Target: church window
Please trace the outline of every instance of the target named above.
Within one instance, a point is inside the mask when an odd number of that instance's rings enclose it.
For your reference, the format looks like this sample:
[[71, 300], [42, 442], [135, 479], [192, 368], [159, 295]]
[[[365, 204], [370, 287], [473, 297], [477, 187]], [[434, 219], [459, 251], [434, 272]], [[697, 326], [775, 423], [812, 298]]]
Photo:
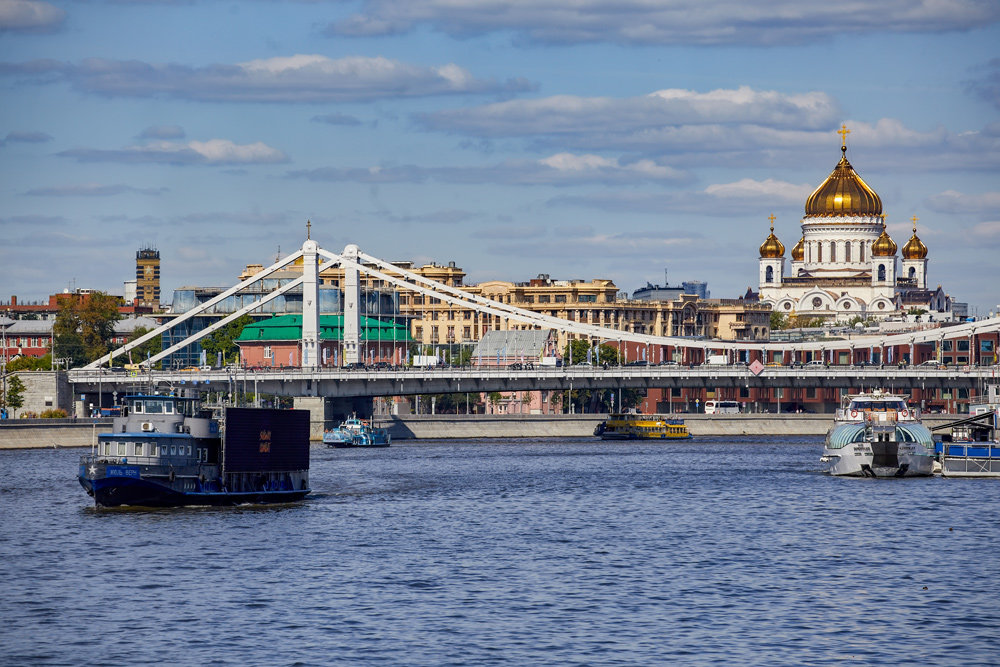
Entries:
[[817, 257], [816, 261], [819, 262], [823, 262], [822, 243], [817, 243]]
[[908, 273], [910, 280], [915, 279], [915, 275], [916, 273], [915, 267], [910, 267], [909, 270], [909, 275]]
[[883, 282], [886, 280], [886, 269], [884, 264], [880, 264], [878, 267], [878, 281]]
[[836, 243], [832, 241], [830, 243], [830, 262], [836, 262]]
[[865, 245], [862, 241], [859, 245], [859, 259], [860, 263], [865, 261]]
[[845, 261], [847, 262], [851, 262], [851, 244], [852, 243], [849, 242], [845, 243]]
[[791, 303], [787, 302], [784, 305], [784, 309], [786, 310], [790, 310], [791, 308]]
[[767, 266], [765, 274], [765, 282], [769, 283], [773, 282], [773, 266]]
[[812, 301], [812, 304], [814, 308], [818, 308], [820, 307], [822, 302], [820, 298], [818, 297], [814, 297]]

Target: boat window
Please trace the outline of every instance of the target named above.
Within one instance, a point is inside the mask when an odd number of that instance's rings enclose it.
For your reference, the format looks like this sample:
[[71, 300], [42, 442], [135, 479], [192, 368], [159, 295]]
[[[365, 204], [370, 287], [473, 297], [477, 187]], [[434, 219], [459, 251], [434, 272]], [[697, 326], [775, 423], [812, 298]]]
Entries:
[[151, 444], [150, 451], [150, 456], [154, 457], [158, 456], [158, 449], [156, 445], [155, 444]]
[[134, 446], [134, 454], [137, 456], [142, 456], [143, 454], [143, 443], [139, 442], [137, 442]]
[[192, 455], [192, 447], [193, 446], [189, 445], [187, 447], [187, 455], [190, 456]]
[[171, 445], [170, 448], [170, 454], [172, 455], [176, 455], [176, 447], [175, 445]]
[[125, 456], [127, 451], [126, 448], [126, 443], [122, 442], [118, 442], [117, 454], [120, 456]]
[[163, 401], [157, 400], [146, 400], [145, 403], [145, 409], [147, 414], [159, 414], [163, 412]]
[[104, 453], [107, 457], [111, 455], [111, 447], [110, 443], [105, 442], [107, 443], [104, 443]]
[[136, 413], [143, 413], [143, 404], [141, 401], [137, 400], [133, 402], [133, 412]]
[[174, 403], [170, 401], [164, 401], [163, 410], [164, 413], [171, 414], [174, 412]]

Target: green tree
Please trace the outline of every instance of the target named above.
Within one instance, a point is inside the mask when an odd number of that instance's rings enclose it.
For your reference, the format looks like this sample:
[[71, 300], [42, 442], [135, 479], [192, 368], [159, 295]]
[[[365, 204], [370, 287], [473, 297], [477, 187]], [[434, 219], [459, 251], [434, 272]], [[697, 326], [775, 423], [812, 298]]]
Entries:
[[[592, 343], [588, 340], [575, 339], [570, 341], [568, 350], [564, 350], [565, 355], [564, 359], [569, 359], [571, 364], [578, 364], [587, 361], [587, 356], [588, 352], [592, 347]], [[607, 343], [603, 343], [598, 346], [598, 353], [591, 356], [591, 363], [600, 364], [618, 365], [621, 361], [621, 356], [617, 345]]]
[[26, 388], [22, 380], [17, 375], [11, 374], [4, 377], [0, 384], [0, 407], [6, 410], [11, 417], [16, 410], [23, 408], [24, 402], [23, 396]]
[[782, 330], [789, 327], [789, 321], [786, 315], [777, 311], [772, 311], [770, 315], [770, 326], [771, 330]]
[[51, 352], [41, 357], [34, 357], [22, 356], [12, 361], [8, 362], [7, 368], [8, 372], [23, 371], [51, 370], [52, 362]]
[[240, 335], [245, 326], [252, 323], [253, 319], [248, 315], [243, 315], [201, 339], [201, 346], [209, 360], [215, 360], [221, 351], [223, 364], [235, 363], [239, 358], [239, 349], [235, 341]]
[[53, 326], [54, 352], [57, 358], [71, 358], [71, 366], [78, 366], [101, 357], [108, 352], [110, 343], [114, 333], [114, 325], [121, 318], [118, 309], [121, 301], [116, 297], [100, 292], [93, 292], [85, 298], [79, 298], [74, 295], [60, 295], [57, 299], [59, 309]]

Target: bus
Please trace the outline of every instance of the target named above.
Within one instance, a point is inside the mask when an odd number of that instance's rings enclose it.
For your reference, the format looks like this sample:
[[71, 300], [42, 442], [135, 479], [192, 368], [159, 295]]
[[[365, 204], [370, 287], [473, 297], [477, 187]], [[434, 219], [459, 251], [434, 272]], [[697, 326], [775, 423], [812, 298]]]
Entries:
[[705, 403], [705, 414], [735, 414], [741, 412], [741, 407], [740, 403], [736, 401], [717, 400], [707, 400]]

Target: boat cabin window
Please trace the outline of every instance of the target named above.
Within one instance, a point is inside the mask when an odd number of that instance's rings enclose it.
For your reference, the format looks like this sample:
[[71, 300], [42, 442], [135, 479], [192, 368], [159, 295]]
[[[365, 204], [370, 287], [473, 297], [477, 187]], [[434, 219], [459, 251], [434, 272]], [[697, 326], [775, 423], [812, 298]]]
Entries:
[[143, 413], [143, 405], [142, 401], [134, 400], [133, 403], [132, 412], [138, 414]]
[[176, 455], [176, 447], [175, 445], [171, 445], [170, 448], [170, 454], [172, 455]]
[[122, 442], [118, 442], [117, 455], [122, 456], [127, 455], [126, 443]]
[[142, 456], [143, 454], [143, 443], [139, 442], [137, 442], [134, 446], [134, 455], [138, 456]]
[[104, 455], [109, 456], [111, 455], [111, 444], [107, 442], [105, 443], [104, 444]]

